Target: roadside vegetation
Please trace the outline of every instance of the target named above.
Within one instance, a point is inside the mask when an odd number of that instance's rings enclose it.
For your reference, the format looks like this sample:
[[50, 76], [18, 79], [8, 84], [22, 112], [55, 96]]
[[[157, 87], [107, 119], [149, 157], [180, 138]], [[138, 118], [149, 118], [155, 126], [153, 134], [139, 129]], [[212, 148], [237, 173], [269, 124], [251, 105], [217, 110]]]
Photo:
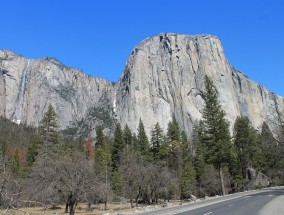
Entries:
[[108, 209], [110, 202], [117, 202], [128, 201], [131, 208], [143, 204], [149, 205], [172, 200], [190, 200], [195, 196], [200, 197], [222, 195], [244, 190], [248, 182], [247, 169], [251, 167], [267, 175], [271, 179], [272, 185], [284, 185], [284, 122], [283, 115], [279, 114], [275, 120], [277, 130], [274, 135], [264, 121], [261, 132], [255, 130], [245, 116], [238, 117], [235, 122], [232, 135], [218, 99], [218, 92], [210, 79], [205, 76], [204, 106], [203, 119], [194, 123], [193, 134], [190, 141], [186, 133], [182, 131], [174, 115], [168, 125], [167, 130], [163, 131], [158, 123], [153, 127], [150, 137], [146, 135], [143, 122], [140, 118], [138, 130], [133, 133], [128, 125], [122, 126], [117, 122], [113, 136], [109, 137], [104, 135], [102, 126], [97, 126], [95, 139], [90, 133], [87, 138], [81, 138], [64, 135], [58, 128], [57, 116], [52, 106], [48, 108], [38, 128], [31, 128], [24, 125], [18, 125], [0, 117], [0, 204], [3, 214], [8, 214], [12, 210], [21, 210], [21, 208], [39, 206], [45, 209], [55, 208], [59, 205], [64, 205], [65, 212], [74, 215], [79, 203], [85, 203], [89, 209], [94, 205], [102, 204], [104, 210]]

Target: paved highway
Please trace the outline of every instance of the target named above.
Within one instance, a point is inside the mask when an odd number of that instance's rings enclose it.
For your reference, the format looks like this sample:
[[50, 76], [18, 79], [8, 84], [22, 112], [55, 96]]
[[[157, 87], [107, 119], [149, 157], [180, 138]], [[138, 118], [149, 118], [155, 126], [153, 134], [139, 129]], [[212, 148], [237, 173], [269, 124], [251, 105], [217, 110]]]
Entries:
[[216, 199], [190, 204], [185, 205], [161, 210], [144, 213], [146, 215], [197, 215], [284, 215], [284, 188], [282, 187], [280, 188], [275, 188], [236, 194], [218, 198]]

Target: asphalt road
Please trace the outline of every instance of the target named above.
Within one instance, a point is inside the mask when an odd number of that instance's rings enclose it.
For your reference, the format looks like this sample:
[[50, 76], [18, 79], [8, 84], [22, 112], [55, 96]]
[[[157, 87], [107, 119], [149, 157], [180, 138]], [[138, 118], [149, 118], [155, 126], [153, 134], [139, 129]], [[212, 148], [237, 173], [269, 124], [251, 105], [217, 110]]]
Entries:
[[[235, 199], [222, 202], [215, 204], [214, 204], [197, 209], [190, 211], [180, 213], [176, 213], [176, 214], [181, 215], [210, 215], [208, 214], [217, 215], [260, 215], [262, 208], [272, 200], [280, 195], [284, 195], [284, 190], [280, 191], [281, 190], [269, 190], [271, 191], [259, 193], [246, 196]], [[266, 214], [269, 215], [271, 214]]]
[[[284, 203], [282, 199], [284, 195], [284, 188], [282, 187], [280, 188], [275, 188], [249, 192], [236, 194], [215, 199], [176, 207], [172, 208], [145, 213], [145, 215], [155, 214], [158, 215], [279, 215], [284, 215]], [[266, 205], [270, 205], [270, 208], [281, 207], [278, 211], [281, 211], [277, 214], [268, 212], [269, 208], [264, 209]]]

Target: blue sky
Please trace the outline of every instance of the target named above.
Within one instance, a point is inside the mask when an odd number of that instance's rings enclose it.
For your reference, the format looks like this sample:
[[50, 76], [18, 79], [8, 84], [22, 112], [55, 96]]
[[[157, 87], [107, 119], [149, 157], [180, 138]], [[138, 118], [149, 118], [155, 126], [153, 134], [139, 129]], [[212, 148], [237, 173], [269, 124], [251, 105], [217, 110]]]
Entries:
[[233, 66], [272, 91], [284, 96], [284, 71], [283, 67], [284, 59], [284, 0], [238, 0], [234, 1], [226, 0], [112, 0], [13, 0], [6, 1], [1, 0], [1, 19], [0, 48], [8, 49], [30, 58], [36, 58], [48, 56], [56, 58], [66, 65], [84, 70], [88, 74], [105, 78], [112, 81], [117, 81], [123, 70], [126, 61], [131, 51], [139, 42], [147, 37], [163, 32], [175, 32], [189, 34], [212, 34], [217, 36], [221, 39], [227, 58]]

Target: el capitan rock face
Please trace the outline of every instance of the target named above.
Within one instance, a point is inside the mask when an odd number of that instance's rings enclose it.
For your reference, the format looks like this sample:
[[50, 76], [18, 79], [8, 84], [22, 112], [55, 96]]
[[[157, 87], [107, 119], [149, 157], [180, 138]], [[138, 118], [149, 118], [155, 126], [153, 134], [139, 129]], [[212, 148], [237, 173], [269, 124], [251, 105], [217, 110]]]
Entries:
[[204, 78], [206, 74], [212, 79], [219, 93], [219, 99], [223, 108], [226, 111], [227, 117], [232, 126], [237, 116], [241, 115], [246, 116], [250, 119], [255, 128], [259, 128], [264, 121], [270, 122], [277, 115], [279, 111], [283, 111], [284, 104], [283, 97], [276, 95], [257, 83], [251, 80], [243, 74], [232, 67], [225, 57], [221, 43], [217, 37], [209, 35], [198, 35], [194, 36], [179, 34], [166, 33], [151, 37], [141, 42], [132, 52], [127, 62], [127, 64], [117, 86], [117, 92], [115, 98], [116, 109], [119, 121], [123, 124], [127, 123], [133, 128], [137, 128], [140, 116], [149, 134], [155, 123], [158, 122], [165, 131], [167, 124], [173, 113], [183, 129], [191, 133], [193, 123], [202, 117], [203, 101], [202, 96], [204, 88]]
[[53, 105], [58, 114], [61, 128], [72, 127], [92, 115], [94, 121], [102, 115], [108, 115], [108, 123], [114, 123], [116, 119], [124, 125], [127, 123], [134, 132], [138, 128], [139, 118], [143, 120], [148, 135], [157, 121], [165, 131], [169, 120], [174, 114], [182, 128], [191, 133], [194, 121], [202, 117], [203, 101], [202, 96], [204, 89], [204, 78], [206, 74], [212, 79], [218, 91], [221, 104], [227, 114], [227, 118], [232, 125], [237, 116], [242, 115], [248, 117], [255, 128], [259, 128], [264, 120], [273, 128], [271, 121], [280, 112], [284, 111], [284, 101], [282, 97], [272, 93], [267, 89], [247, 77], [242, 73], [233, 68], [226, 60], [220, 40], [212, 35], [191, 35], [164, 33], [146, 39], [136, 46], [129, 57], [124, 71], [116, 85], [104, 79], [88, 76], [78, 70], [64, 66], [57, 61], [49, 58], [29, 60], [23, 57], [8, 51], [0, 50], [0, 115], [18, 122], [25, 122], [30, 125], [38, 125], [49, 104]]

